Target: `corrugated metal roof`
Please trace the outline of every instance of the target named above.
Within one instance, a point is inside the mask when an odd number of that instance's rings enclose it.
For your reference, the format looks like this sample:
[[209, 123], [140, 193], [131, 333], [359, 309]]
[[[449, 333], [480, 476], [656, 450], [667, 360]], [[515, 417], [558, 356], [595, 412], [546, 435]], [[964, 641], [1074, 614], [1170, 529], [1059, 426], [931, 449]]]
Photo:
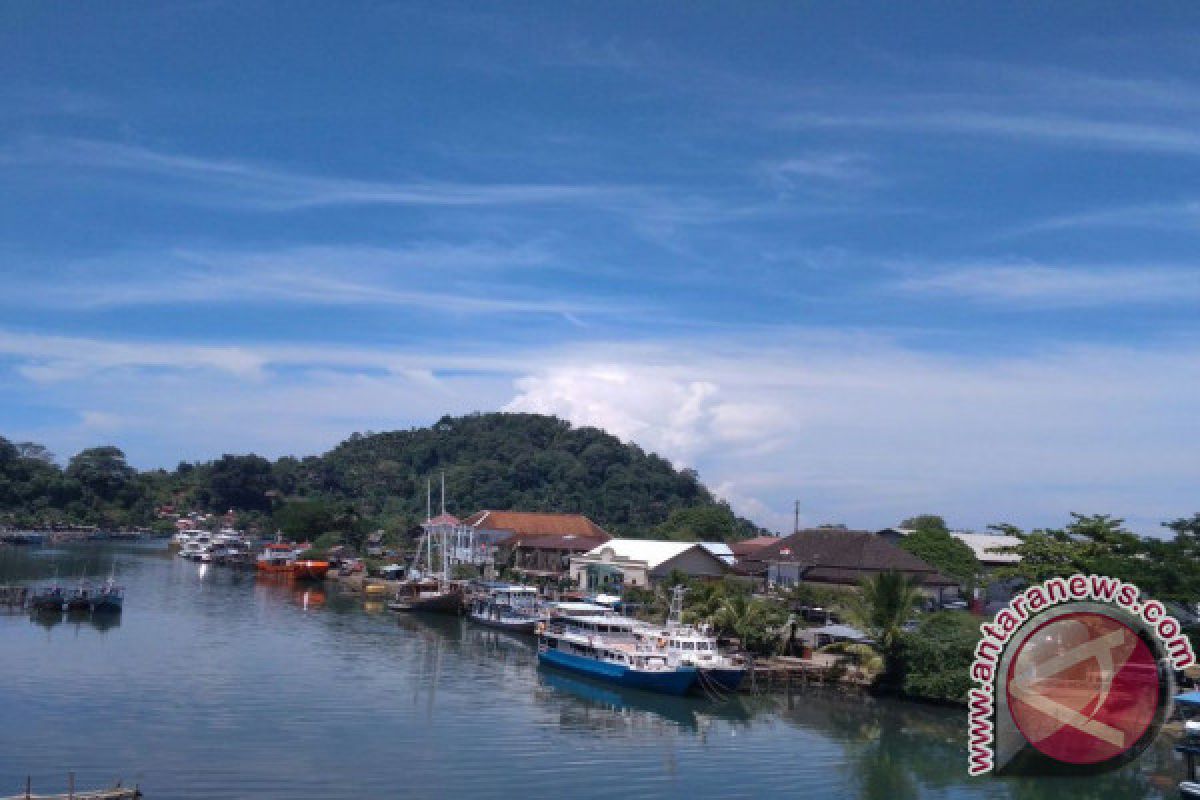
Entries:
[[694, 548], [706, 549], [700, 543], [657, 540], [629, 539], [612, 539], [587, 552], [586, 556], [599, 556], [604, 549], [611, 549], [615, 557], [626, 560], [645, 562], [651, 571], [666, 562]]
[[732, 565], [735, 561], [734, 553], [729, 545], [723, 542], [700, 542], [699, 544], [712, 554], [723, 561], [728, 565]]
[[1003, 564], [1020, 563], [1020, 556], [1015, 553], [1004, 553], [992, 552], [993, 548], [1016, 546], [1020, 544], [1021, 540], [1013, 536], [997, 534], [958, 532], [951, 532], [953, 536], [971, 547], [977, 559], [982, 563]]

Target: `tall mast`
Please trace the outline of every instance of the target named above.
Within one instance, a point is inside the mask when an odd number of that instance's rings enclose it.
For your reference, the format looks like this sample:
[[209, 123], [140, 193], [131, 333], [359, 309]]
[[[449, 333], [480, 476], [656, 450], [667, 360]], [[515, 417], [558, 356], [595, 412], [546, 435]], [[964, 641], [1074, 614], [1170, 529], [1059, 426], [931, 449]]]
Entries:
[[445, 495], [445, 474], [443, 470], [441, 473], [441, 514], [446, 514]]
[[427, 516], [426, 518], [427, 522], [432, 518], [431, 511], [431, 480], [427, 478]]

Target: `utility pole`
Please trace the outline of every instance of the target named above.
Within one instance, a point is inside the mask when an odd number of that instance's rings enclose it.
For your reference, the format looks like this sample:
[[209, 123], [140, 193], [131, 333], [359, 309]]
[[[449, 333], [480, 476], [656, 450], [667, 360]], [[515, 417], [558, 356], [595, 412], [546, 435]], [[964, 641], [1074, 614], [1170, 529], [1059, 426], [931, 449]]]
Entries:
[[794, 503], [794, 524], [793, 533], [799, 533], [800, 502], [797, 498]]

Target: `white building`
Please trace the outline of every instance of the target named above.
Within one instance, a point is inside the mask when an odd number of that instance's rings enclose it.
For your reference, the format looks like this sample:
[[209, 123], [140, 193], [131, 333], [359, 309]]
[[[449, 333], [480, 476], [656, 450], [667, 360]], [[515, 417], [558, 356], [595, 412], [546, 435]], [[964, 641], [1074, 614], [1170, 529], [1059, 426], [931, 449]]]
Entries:
[[728, 572], [728, 565], [701, 543], [634, 539], [613, 539], [581, 555], [572, 557], [570, 563], [570, 578], [581, 588], [587, 590], [617, 590], [622, 586], [645, 587], [668, 576], [674, 570], [696, 578], [719, 578]]

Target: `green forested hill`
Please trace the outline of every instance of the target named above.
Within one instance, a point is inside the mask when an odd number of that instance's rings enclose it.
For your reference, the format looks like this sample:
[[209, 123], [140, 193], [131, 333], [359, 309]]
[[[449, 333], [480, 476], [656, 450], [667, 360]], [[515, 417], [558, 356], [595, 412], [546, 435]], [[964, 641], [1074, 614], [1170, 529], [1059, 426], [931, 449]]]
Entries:
[[406, 527], [424, 516], [426, 479], [434, 480], [436, 505], [438, 475], [445, 472], [448, 510], [463, 515], [482, 508], [582, 512], [614, 533], [679, 538], [741, 538], [758, 532], [753, 523], [737, 518], [700, 483], [694, 471], [674, 469], [666, 460], [593, 427], [574, 428], [558, 418], [531, 414], [489, 413], [443, 418], [431, 427], [383, 433], [355, 434], [324, 455], [271, 461], [255, 455], [227, 455], [210, 463], [181, 464], [173, 471], [134, 472], [115, 447], [94, 448], [74, 456], [65, 471], [32, 452], [28, 443], [16, 447], [0, 438], [0, 520], [13, 524], [66, 521], [113, 525], [149, 523], [149, 510], [162, 503], [211, 511], [234, 509], [275, 516], [273, 523], [309, 528]]

